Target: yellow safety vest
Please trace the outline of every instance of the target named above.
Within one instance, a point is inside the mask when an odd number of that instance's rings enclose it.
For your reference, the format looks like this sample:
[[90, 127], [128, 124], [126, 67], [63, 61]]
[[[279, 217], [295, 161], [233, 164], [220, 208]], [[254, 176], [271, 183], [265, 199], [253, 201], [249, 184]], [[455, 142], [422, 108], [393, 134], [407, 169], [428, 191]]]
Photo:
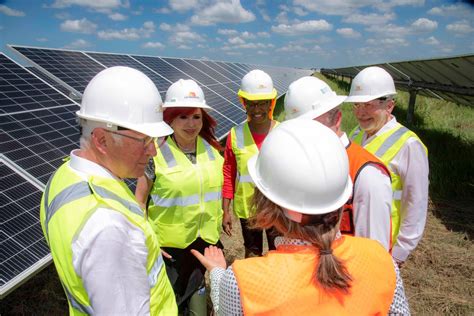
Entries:
[[[235, 191], [233, 201], [233, 210], [237, 217], [247, 219], [254, 214], [250, 214], [250, 200], [253, 196], [254, 192], [254, 184], [248, 171], [247, 164], [248, 160], [253, 156], [259, 153], [259, 149], [255, 143], [249, 127], [248, 122], [245, 122], [232, 128], [230, 132], [232, 145], [232, 150], [236, 158], [237, 174], [235, 181]], [[279, 124], [276, 120], [273, 128]]]
[[178, 147], [172, 138], [168, 137], [167, 141], [160, 147], [157, 154], [154, 158], [156, 178], [151, 193], [151, 199], [149, 209], [150, 220], [154, 223], [161, 246], [184, 249], [199, 237], [211, 244], [216, 244], [219, 239], [222, 226], [222, 191], [223, 175], [222, 171], [223, 159], [219, 152], [201, 137], [197, 138], [196, 164], [192, 163]]
[[[393, 244], [396, 242], [400, 227], [401, 221], [400, 215], [402, 191], [403, 191], [403, 182], [399, 175], [394, 172], [390, 167], [390, 163], [404, 145], [409, 138], [415, 138], [422, 144], [427, 154], [428, 152], [426, 147], [416, 134], [399, 123], [397, 123], [397, 126], [372, 139], [369, 143], [365, 144], [364, 148], [379, 158], [387, 167], [389, 169], [392, 181], [392, 188], [393, 194], [391, 214], [392, 220], [392, 240]], [[364, 133], [358, 125], [351, 133], [350, 136], [355, 143], [361, 145], [364, 137]]]
[[54, 263], [67, 296], [70, 315], [87, 315], [94, 314], [94, 310], [81, 278], [74, 269], [72, 255], [72, 242], [80, 233], [87, 221], [97, 208], [102, 207], [119, 212], [144, 233], [148, 253], [146, 266], [150, 291], [150, 315], [177, 315], [177, 308], [173, 291], [166, 273], [158, 241], [150, 224], [145, 218], [143, 212], [125, 183], [113, 179], [94, 176], [85, 181], [72, 170], [67, 161], [55, 173], [48, 182], [41, 202], [40, 213], [40, 220], [45, 237], [50, 247]]

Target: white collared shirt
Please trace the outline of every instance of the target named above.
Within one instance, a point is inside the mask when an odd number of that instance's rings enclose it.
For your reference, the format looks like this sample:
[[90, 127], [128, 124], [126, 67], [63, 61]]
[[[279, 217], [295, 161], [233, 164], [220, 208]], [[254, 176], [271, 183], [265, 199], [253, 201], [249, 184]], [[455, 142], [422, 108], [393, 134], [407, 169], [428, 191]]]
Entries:
[[[376, 166], [369, 164], [362, 168], [354, 184], [354, 188], [353, 205], [355, 236], [370, 238], [379, 241], [388, 251], [390, 247], [391, 229], [391, 215], [392, 191], [390, 177]], [[345, 132], [340, 139], [346, 149], [349, 144], [349, 140]]]
[[[90, 217], [72, 244], [73, 264], [76, 273], [81, 277], [95, 314], [102, 315], [149, 315], [150, 287], [148, 282], [146, 266], [148, 251], [146, 246], [144, 233], [119, 212], [106, 208], [98, 208]], [[77, 155], [77, 151], [71, 152], [70, 168], [87, 182], [88, 176], [95, 175], [120, 180], [114, 176], [106, 169], [95, 163]]]
[[[399, 234], [392, 250], [392, 256], [399, 261], [405, 261], [412, 250], [415, 249], [422, 236], [426, 222], [428, 202], [428, 194], [429, 178], [428, 180], [429, 168], [428, 157], [422, 144], [415, 138], [409, 138], [398, 153], [391, 161], [388, 167], [391, 171], [400, 176], [403, 186], [401, 200], [400, 218], [401, 222]], [[363, 147], [374, 138], [398, 126], [394, 115], [391, 120], [384, 125], [376, 134], [368, 138], [364, 132], [362, 143]]]

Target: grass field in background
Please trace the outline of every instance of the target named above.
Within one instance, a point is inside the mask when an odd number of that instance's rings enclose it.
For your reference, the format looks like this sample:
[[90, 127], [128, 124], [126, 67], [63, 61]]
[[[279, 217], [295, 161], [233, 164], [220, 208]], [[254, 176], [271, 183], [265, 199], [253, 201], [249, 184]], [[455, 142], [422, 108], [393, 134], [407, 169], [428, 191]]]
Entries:
[[[474, 108], [418, 96], [416, 104], [414, 125], [409, 127], [416, 132], [428, 148], [430, 165], [430, 202], [426, 229], [422, 241], [403, 267], [402, 274], [411, 309], [413, 315], [474, 315], [474, 249], [472, 241], [474, 234], [474, 147]], [[67, 302], [58, 279], [53, 264], [8, 296], [1, 303], [0, 315], [61, 315], [67, 313]], [[222, 240], [226, 249], [226, 258], [230, 261], [243, 256], [242, 237], [237, 235], [230, 238], [223, 236]], [[401, 123], [405, 124], [408, 94], [401, 91], [396, 98], [396, 107], [394, 114]], [[352, 113], [351, 104], [344, 104], [342, 108], [343, 114], [343, 127], [348, 133], [357, 123]], [[320, 76], [339, 94], [348, 94], [348, 83], [328, 80]], [[274, 115], [278, 120], [283, 118], [282, 106], [283, 98], [279, 99]]]

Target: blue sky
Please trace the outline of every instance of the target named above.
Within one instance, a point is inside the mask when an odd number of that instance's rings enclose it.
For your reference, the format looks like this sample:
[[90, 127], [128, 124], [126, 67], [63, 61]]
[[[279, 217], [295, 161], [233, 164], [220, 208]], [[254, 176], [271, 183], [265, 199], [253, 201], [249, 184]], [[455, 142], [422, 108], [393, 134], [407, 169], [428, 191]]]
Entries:
[[395, 61], [432, 58], [474, 53], [474, 6], [471, 1], [379, 0], [298, 0], [281, 1], [259, 0], [179, 0], [157, 1], [109, 0], [18, 0], [14, 1], [0, 1], [0, 43], [3, 51], [12, 56], [6, 44], [160, 56], [195, 58], [308, 68], [337, 67]]

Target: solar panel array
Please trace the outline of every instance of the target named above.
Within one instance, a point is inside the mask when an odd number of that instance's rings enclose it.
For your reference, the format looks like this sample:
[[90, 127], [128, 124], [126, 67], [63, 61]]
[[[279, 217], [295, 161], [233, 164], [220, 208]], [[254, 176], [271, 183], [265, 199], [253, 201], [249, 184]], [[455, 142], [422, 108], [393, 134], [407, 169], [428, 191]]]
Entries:
[[353, 78], [361, 70], [370, 66], [376, 66], [384, 68], [394, 79], [398, 89], [407, 90], [414, 89], [420, 94], [430, 97], [434, 97], [469, 106], [474, 106], [474, 55], [466, 55], [454, 57], [422, 60], [405, 61], [361, 66], [357, 66], [329, 69], [321, 69], [321, 73], [329, 75], [343, 76]]
[[87, 84], [97, 72], [108, 67], [117, 66], [127, 66], [135, 68], [145, 73], [154, 82], [163, 98], [167, 89], [171, 84], [179, 79], [193, 79], [203, 88], [207, 102], [214, 110], [209, 113], [218, 123], [216, 131], [218, 138], [224, 137], [231, 127], [242, 122], [246, 119], [246, 115], [236, 95], [239, 87], [241, 78], [249, 71], [257, 67], [267, 72], [273, 78], [275, 87], [280, 94], [284, 94], [289, 84], [300, 77], [313, 73], [308, 70], [290, 68], [259, 66], [238, 63], [216, 62], [204, 60], [171, 58], [167, 57], [146, 56], [92, 52], [76, 51], [29, 47], [12, 45], [11, 48], [25, 57], [40, 70], [45, 71], [51, 76], [55, 77], [57, 82], [61, 82], [74, 89], [76, 93], [82, 94]]
[[44, 240], [39, 221], [39, 204], [43, 189], [51, 174], [62, 162], [72, 149], [77, 148], [78, 130], [74, 112], [79, 109], [78, 104], [4, 55], [0, 53], [0, 139], [1, 147], [0, 160], [1, 178], [0, 183], [2, 206], [1, 216], [2, 230], [0, 234], [1, 255], [0, 296], [8, 292], [30, 274], [39, 269], [50, 261], [49, 250]]
[[200, 84], [204, 91], [207, 102], [216, 110], [209, 113], [218, 121], [217, 136], [222, 137], [235, 125], [245, 120], [246, 116], [236, 95], [242, 77], [250, 70], [258, 67], [271, 75], [280, 94], [285, 93], [290, 82], [304, 75], [309, 75], [312, 71], [286, 68], [264, 67], [215, 61], [167, 58], [90, 52], [85, 52], [12, 46], [32, 63], [34, 67], [22, 67], [0, 52], [0, 141], [1, 145], [0, 160], [0, 193], [2, 204], [1, 218], [2, 227], [0, 243], [1, 247], [0, 296], [5, 295], [51, 261], [51, 257], [44, 239], [39, 222], [39, 206], [42, 192], [50, 176], [62, 163], [72, 150], [78, 147], [79, 131], [75, 114], [80, 105], [67, 96], [71, 93], [80, 97], [90, 79], [98, 72], [108, 67], [119, 65], [134, 67], [146, 73], [156, 85], [162, 96], [171, 83], [181, 78], [192, 78]]

